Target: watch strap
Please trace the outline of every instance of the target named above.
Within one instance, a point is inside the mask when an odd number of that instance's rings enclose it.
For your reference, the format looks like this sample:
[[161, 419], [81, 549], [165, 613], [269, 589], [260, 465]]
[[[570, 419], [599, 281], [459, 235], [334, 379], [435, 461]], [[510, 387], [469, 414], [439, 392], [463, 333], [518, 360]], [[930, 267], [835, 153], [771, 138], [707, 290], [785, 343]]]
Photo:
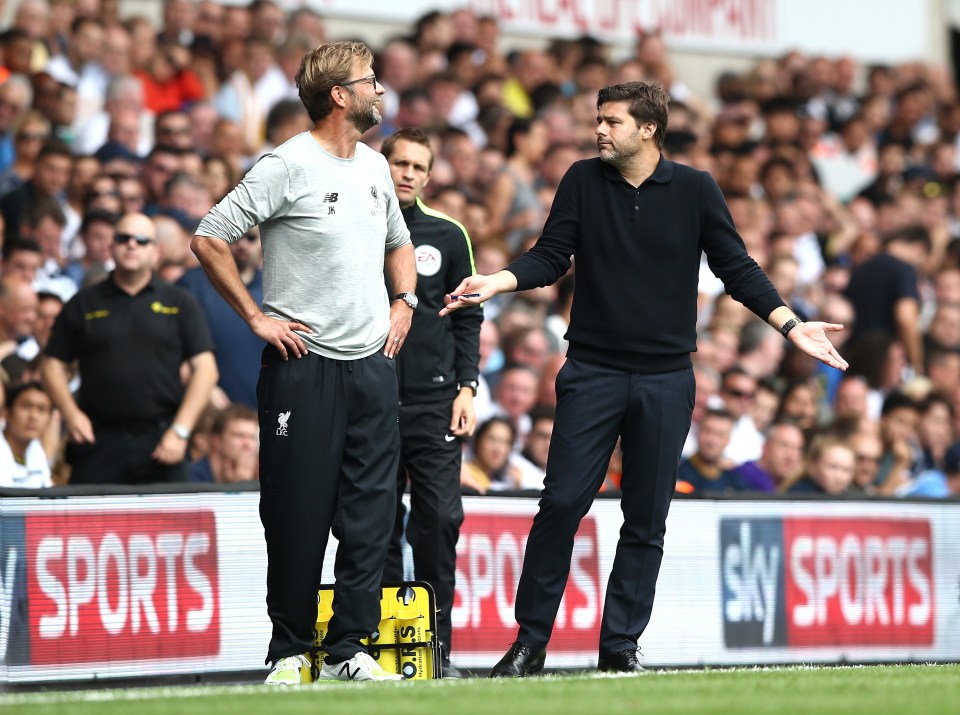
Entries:
[[467, 387], [471, 389], [475, 398], [477, 395], [479, 384], [477, 380], [465, 380], [457, 382], [458, 391], [465, 387]]
[[790, 331], [803, 322], [798, 318], [794, 317], [789, 320], [781, 327], [780, 331], [783, 337], [787, 338]]

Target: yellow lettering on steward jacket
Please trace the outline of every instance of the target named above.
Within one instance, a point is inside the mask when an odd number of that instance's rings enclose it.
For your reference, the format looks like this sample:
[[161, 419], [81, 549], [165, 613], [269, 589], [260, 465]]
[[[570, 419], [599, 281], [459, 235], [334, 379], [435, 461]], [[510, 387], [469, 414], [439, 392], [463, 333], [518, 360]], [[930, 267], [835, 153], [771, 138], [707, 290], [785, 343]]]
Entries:
[[154, 313], [168, 315], [177, 315], [180, 311], [179, 307], [173, 306], [165, 306], [158, 301], [154, 301], [151, 305], [151, 309]]

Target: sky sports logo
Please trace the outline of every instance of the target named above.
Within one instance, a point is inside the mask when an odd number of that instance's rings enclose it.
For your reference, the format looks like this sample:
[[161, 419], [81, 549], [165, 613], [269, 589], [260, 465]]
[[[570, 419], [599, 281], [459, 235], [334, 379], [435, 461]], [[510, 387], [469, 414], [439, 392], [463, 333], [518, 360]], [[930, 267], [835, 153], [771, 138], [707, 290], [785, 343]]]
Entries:
[[725, 645], [730, 648], [856, 646], [886, 645], [893, 646], [932, 645], [934, 632], [933, 553], [930, 524], [926, 519], [835, 518], [790, 518], [722, 519], [720, 524], [721, 576]]

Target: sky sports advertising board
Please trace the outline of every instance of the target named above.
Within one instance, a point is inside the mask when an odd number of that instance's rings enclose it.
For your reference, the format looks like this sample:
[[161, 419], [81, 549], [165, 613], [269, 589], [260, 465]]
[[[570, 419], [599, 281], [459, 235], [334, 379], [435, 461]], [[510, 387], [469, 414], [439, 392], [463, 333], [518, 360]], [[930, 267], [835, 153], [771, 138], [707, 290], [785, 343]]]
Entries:
[[[677, 500], [668, 519], [665, 554], [652, 621], [640, 644], [646, 666], [960, 660], [960, 503], [725, 501]], [[260, 670], [271, 631], [264, 604], [266, 560], [255, 492], [178, 495], [112, 496], [59, 499], [2, 498], [0, 526], [0, 677], [11, 683]], [[458, 666], [483, 670], [493, 665], [517, 633], [512, 611], [527, 535], [538, 502], [528, 498], [466, 497], [466, 517], [458, 547], [453, 654]], [[570, 576], [548, 653], [547, 667], [594, 667], [606, 579], [614, 556], [621, 516], [617, 500], [597, 500], [576, 536]], [[335, 542], [329, 546], [323, 580], [332, 583]]]

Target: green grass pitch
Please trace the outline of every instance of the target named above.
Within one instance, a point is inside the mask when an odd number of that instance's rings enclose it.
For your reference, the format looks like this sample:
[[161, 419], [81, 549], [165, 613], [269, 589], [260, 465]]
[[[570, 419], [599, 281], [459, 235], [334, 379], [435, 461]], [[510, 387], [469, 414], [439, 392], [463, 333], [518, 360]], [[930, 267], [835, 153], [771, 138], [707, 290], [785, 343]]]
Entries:
[[960, 665], [897, 665], [889, 666], [812, 667], [712, 670], [651, 671], [639, 676], [612, 676], [593, 674], [564, 674], [518, 680], [475, 679], [392, 683], [327, 683], [279, 689], [262, 686], [201, 686], [19, 693], [0, 695], [0, 711], [6, 715], [107, 715], [132, 713], [138, 715], [305, 715], [420, 715], [492, 713], [499, 715], [545, 715], [642, 713], [652, 715], [680, 713], [748, 715], [752, 713], [846, 715], [955, 715], [960, 712]]

